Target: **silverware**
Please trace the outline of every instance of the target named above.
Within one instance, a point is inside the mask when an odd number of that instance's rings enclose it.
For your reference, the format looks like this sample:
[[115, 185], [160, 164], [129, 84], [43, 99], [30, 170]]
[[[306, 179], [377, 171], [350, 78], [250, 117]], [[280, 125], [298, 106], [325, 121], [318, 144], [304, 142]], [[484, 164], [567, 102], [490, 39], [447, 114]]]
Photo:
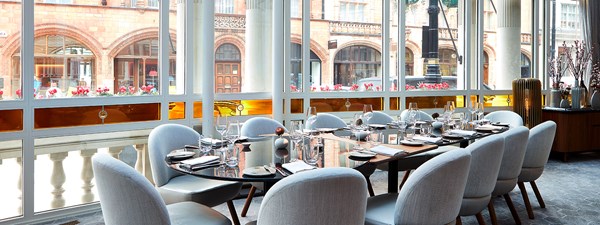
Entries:
[[275, 166], [276, 164], [275, 168], [277, 171], [278, 172], [284, 177], [288, 176], [289, 174], [285, 171], [283, 169], [281, 165], [281, 163], [276, 163]]
[[263, 167], [267, 172], [272, 174], [276, 172], [271, 170], [273, 169], [272, 168], [266, 165], [263, 166]]

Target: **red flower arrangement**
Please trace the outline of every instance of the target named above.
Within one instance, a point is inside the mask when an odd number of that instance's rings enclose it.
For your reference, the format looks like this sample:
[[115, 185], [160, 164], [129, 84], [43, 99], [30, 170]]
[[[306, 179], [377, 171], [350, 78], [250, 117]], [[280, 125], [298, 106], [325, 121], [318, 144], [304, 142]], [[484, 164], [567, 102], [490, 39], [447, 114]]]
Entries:
[[364, 84], [363, 84], [365, 88], [365, 91], [372, 90], [373, 86], [373, 83], [366, 83]]
[[122, 85], [119, 89], [119, 95], [131, 95], [135, 94], [136, 90], [136, 88], [132, 86], [127, 87], [123, 86]]
[[148, 86], [143, 86], [140, 88], [142, 91], [142, 93], [140, 94], [146, 95], [155, 94], [156, 92], [153, 85], [146, 85]]
[[112, 96], [111, 92], [110, 94], [110, 90], [109, 88], [105, 86], [106, 87], [102, 88], [98, 87], [96, 90], [96, 95], [99, 96]]
[[338, 84], [334, 85], [333, 89], [335, 90], [333, 91], [338, 91], [342, 90], [342, 84]]
[[320, 90], [323, 91], [330, 91], [330, 89], [328, 85], [324, 85], [320, 87]]
[[352, 86], [350, 88], [351, 91], [357, 91], [359, 87], [359, 85], [357, 84], [352, 84]]
[[88, 94], [90, 91], [88, 87], [81, 86], [77, 86], [75, 90], [71, 92], [73, 96], [88, 96]]
[[2, 99], [2, 95], [4, 94], [3, 90], [0, 90], [0, 99]]
[[[20, 98], [22, 98], [22, 93], [21, 89], [17, 89], [16, 91], [16, 95]], [[33, 92], [34, 94], [33, 95], [35, 99], [37, 96], [37, 91], [34, 87]]]
[[57, 88], [51, 88], [47, 90], [47, 97], [51, 98], [52, 97], [56, 97], [56, 95], [58, 92]]
[[290, 90], [293, 92], [298, 92], [298, 88], [294, 85], [290, 85]]

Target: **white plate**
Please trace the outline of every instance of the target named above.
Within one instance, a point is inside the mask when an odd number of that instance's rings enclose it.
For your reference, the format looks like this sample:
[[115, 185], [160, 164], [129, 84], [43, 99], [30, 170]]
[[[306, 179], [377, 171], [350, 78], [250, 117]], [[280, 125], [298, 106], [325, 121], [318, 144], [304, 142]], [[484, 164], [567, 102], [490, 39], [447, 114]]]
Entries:
[[270, 168], [269, 171], [263, 166], [256, 166], [254, 167], [245, 168], [243, 171], [243, 172], [244, 175], [257, 177], [270, 176], [274, 175], [276, 171], [274, 168]]
[[360, 158], [371, 158], [376, 156], [376, 154], [369, 153], [357, 151], [351, 151], [353, 152], [349, 152], [349, 156]]
[[196, 153], [192, 151], [177, 150], [170, 152], [166, 157], [172, 160], [181, 160], [190, 158], [194, 156], [195, 154]]
[[320, 132], [327, 133], [331, 133], [337, 130], [338, 129], [332, 128], [317, 128], [317, 131]]
[[383, 129], [387, 127], [386, 125], [380, 124], [369, 124], [369, 128], [370, 127], [378, 129]]
[[421, 142], [417, 141], [401, 140], [400, 143], [404, 145], [413, 146], [421, 146], [424, 144]]
[[489, 133], [490, 133], [497, 129], [495, 129], [492, 127], [479, 127], [475, 128], [475, 130], [480, 132]]
[[444, 134], [442, 134], [443, 139], [444, 138], [451, 139], [463, 139], [463, 136], [458, 134], [446, 133]]

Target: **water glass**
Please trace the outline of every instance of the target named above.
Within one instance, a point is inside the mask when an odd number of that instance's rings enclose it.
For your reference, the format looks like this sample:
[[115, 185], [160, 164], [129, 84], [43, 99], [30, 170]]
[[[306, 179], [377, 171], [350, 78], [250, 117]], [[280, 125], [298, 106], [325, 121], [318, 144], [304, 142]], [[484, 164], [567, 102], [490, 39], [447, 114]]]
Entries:
[[405, 132], [405, 140], [407, 140], [412, 141], [415, 135], [415, 128], [407, 128]]
[[225, 164], [230, 167], [234, 167], [238, 166], [239, 162], [239, 158], [240, 148], [234, 142], [230, 142], [227, 146], [227, 149], [225, 153]]
[[321, 146], [319, 142], [319, 138], [314, 137], [310, 140], [308, 148], [304, 149], [303, 159], [307, 164], [315, 166], [317, 163], [319, 159], [319, 150]]
[[431, 133], [432, 127], [432, 125], [428, 123], [424, 124], [421, 124], [420, 129], [420, 134], [424, 136], [426, 136]]
[[375, 130], [369, 134], [368, 139], [372, 146], [376, 146], [382, 143], [384, 143], [384, 137], [385, 135], [381, 132]]
[[200, 135], [198, 142], [199, 150], [202, 154], [206, 155], [207, 154], [211, 151], [212, 151], [212, 144], [210, 143], [205, 143], [201, 140], [208, 137], [208, 140], [212, 140], [213, 139], [209, 136], [206, 136]]

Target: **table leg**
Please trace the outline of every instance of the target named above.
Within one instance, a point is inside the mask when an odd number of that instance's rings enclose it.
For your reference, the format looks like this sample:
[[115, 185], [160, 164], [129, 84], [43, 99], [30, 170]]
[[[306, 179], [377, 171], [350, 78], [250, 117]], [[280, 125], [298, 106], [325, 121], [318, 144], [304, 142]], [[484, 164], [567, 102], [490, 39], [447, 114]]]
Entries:
[[388, 163], [388, 193], [398, 193], [398, 161], [391, 161], [389, 162]]

